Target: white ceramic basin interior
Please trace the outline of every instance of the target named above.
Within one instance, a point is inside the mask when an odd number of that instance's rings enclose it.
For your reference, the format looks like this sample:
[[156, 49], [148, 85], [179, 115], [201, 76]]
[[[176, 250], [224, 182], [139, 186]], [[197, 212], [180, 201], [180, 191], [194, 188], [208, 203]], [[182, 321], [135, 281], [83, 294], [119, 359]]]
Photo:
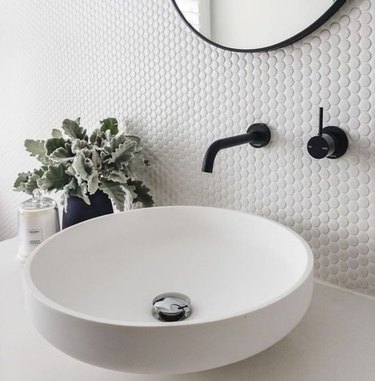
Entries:
[[[125, 372], [170, 374], [192, 372], [218, 367], [247, 358], [271, 346], [290, 332], [302, 318], [310, 303], [313, 285], [313, 258], [310, 248], [300, 237], [280, 224], [253, 215], [222, 209], [199, 207], [180, 207], [176, 206], [135, 210], [101, 217], [76, 225], [57, 234], [38, 247], [25, 265], [25, 286], [27, 307], [35, 327], [50, 343], [65, 353], [90, 364]], [[162, 322], [154, 319], [151, 312], [153, 297], [165, 292], [180, 292], [190, 297], [192, 304], [192, 315], [184, 321]]]

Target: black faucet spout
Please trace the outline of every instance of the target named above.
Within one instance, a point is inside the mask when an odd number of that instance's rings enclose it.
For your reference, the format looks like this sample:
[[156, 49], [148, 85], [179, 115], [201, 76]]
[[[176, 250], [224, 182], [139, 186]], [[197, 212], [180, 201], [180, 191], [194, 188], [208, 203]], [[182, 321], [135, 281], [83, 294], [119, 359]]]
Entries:
[[205, 154], [202, 166], [202, 172], [212, 173], [215, 159], [217, 155], [220, 150], [240, 145], [253, 142], [255, 138], [255, 133], [248, 133], [244, 134], [217, 140], [210, 145]]
[[270, 131], [266, 124], [258, 123], [254, 124], [248, 128], [247, 133], [231, 137], [229, 137], [217, 140], [211, 144], [205, 154], [202, 166], [202, 172], [212, 173], [215, 159], [220, 150], [244, 144], [248, 143], [254, 147], [259, 148], [264, 146], [268, 144], [270, 140]]

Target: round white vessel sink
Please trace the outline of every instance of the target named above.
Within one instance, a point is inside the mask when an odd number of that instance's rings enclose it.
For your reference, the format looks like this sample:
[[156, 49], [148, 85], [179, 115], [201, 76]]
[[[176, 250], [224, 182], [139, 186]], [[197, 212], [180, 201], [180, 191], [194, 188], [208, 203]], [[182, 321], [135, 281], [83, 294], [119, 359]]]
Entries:
[[[34, 325], [45, 339], [66, 354], [93, 365], [126, 372], [164, 374], [193, 372], [218, 367], [247, 358], [271, 346], [285, 336], [299, 323], [310, 303], [313, 286], [313, 258], [310, 248], [300, 237], [282, 225], [260, 217], [228, 210], [202, 207], [181, 206], [144, 209], [105, 216], [76, 225], [57, 234], [38, 247], [25, 265], [25, 283], [27, 307]], [[166, 292], [184, 293], [191, 301], [191, 314], [186, 320], [167, 322], [157, 320], [153, 317], [152, 304], [154, 298]]]

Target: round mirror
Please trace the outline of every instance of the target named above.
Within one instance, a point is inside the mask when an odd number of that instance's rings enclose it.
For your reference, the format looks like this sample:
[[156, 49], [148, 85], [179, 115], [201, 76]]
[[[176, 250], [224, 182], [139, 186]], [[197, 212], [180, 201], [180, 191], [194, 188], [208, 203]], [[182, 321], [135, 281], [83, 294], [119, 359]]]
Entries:
[[229, 0], [172, 0], [178, 12], [191, 29], [206, 41], [216, 46], [229, 50], [246, 52], [271, 50], [283, 47], [295, 42], [312, 32], [326, 21], [344, 4], [345, 0]]

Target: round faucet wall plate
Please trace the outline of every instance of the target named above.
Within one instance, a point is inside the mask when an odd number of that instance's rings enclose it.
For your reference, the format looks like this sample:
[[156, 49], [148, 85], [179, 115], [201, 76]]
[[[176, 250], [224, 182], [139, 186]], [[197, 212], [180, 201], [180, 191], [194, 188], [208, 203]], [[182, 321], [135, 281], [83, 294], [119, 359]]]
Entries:
[[348, 148], [348, 139], [346, 134], [341, 128], [333, 126], [330, 126], [323, 128], [323, 133], [324, 133], [332, 137], [335, 142], [335, 148], [334, 152], [330, 155], [327, 157], [331, 159], [335, 159], [339, 158], [345, 154]]
[[256, 138], [255, 140], [249, 143], [252, 147], [256, 148], [260, 148], [265, 146], [269, 144], [271, 137], [271, 133], [269, 128], [266, 124], [262, 123], [254, 123], [256, 124], [252, 124], [247, 130], [247, 133], [252, 134], [254, 134]]

